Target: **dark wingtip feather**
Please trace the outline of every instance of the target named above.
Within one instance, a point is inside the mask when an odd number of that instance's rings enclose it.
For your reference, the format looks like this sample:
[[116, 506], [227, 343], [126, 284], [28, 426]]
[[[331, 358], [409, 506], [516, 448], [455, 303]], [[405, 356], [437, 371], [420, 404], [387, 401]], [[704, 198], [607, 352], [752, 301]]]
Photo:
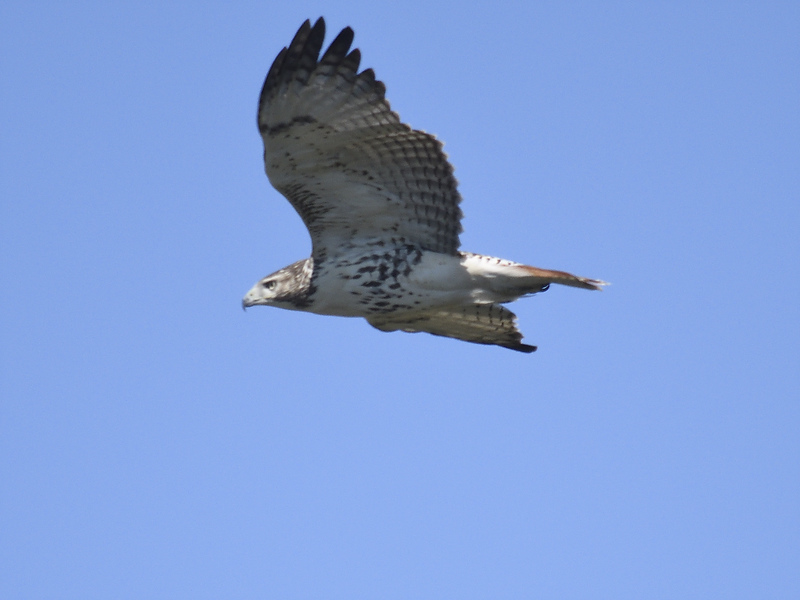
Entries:
[[337, 64], [347, 55], [354, 38], [354, 31], [348, 26], [341, 31], [331, 43], [319, 62], [327, 64]]
[[505, 346], [508, 348], [517, 351], [525, 353], [532, 353], [536, 351], [538, 347], [530, 345], [520, 343], [520, 344], [513, 346]]
[[351, 51], [344, 59], [341, 64], [342, 68], [352, 71], [356, 75], [361, 61], [361, 55], [360, 50], [357, 48]]
[[[323, 17], [319, 17], [312, 28], [309, 34], [309, 40], [313, 41], [315, 45], [319, 46], [321, 48], [325, 36], [326, 28], [325, 22]], [[307, 19], [306, 23], [310, 22]]]
[[316, 64], [319, 53], [325, 37], [325, 24], [324, 17], [319, 17], [312, 27], [309, 19], [306, 19], [298, 29], [289, 46], [283, 48], [271, 65], [263, 84], [259, 100], [259, 112], [269, 94], [286, 82], [304, 64], [306, 71], [310, 71]]

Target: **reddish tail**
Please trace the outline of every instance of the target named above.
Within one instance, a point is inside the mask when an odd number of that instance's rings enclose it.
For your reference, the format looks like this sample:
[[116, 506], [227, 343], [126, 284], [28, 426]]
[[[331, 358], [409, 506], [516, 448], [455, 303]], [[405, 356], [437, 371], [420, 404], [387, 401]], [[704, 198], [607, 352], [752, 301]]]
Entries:
[[580, 277], [561, 271], [549, 270], [525, 265], [521, 265], [520, 268], [525, 270], [529, 277], [536, 278], [531, 281], [534, 285], [539, 283], [543, 286], [551, 283], [555, 283], [580, 288], [592, 290], [602, 290], [602, 286], [609, 285], [604, 281]]

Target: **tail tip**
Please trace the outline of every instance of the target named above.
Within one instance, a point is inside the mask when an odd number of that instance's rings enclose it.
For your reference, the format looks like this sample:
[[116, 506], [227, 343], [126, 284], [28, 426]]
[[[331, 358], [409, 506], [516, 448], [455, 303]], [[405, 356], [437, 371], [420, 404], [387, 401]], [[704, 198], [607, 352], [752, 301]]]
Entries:
[[607, 281], [585, 278], [578, 278], [586, 287], [588, 289], [599, 291], [603, 291], [604, 287], [611, 285], [610, 282], [605, 282]]

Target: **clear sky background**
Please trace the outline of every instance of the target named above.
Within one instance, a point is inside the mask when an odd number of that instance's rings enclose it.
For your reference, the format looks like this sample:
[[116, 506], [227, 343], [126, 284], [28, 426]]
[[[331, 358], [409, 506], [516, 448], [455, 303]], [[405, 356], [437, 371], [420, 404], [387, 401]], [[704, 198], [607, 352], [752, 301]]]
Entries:
[[[799, 598], [800, 580], [800, 5], [795, 2], [308, 2], [11, 2], [0, 4], [0, 194], [2, 393], [0, 408], [0, 598], [397, 598]], [[266, 70], [304, 19], [326, 16], [329, 39], [345, 25], [354, 27], [363, 67], [374, 67], [402, 119], [445, 140], [464, 198], [463, 248], [613, 282], [603, 293], [563, 288], [514, 304], [526, 341], [540, 346], [532, 356], [420, 334], [380, 333], [364, 322], [256, 307], [243, 314], [239, 300], [257, 279], [310, 253], [310, 243], [300, 219], [265, 178], [255, 119], [257, 98]]]

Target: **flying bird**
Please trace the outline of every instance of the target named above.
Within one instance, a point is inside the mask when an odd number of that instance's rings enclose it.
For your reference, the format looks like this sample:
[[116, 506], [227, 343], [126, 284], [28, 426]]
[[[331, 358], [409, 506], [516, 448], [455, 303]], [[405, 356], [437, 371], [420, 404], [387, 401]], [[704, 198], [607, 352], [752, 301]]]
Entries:
[[496, 345], [529, 354], [537, 348], [523, 343], [514, 314], [502, 305], [546, 290], [553, 283], [593, 290], [601, 289], [605, 282], [459, 250], [462, 212], [454, 171], [436, 137], [404, 124], [385, 98], [385, 87], [370, 68], [359, 72], [360, 50], [350, 49], [355, 32], [349, 27], [342, 30], [320, 58], [326, 27], [321, 17], [313, 25], [305, 20], [288, 47], [280, 51], [268, 72], [260, 96], [257, 119], [264, 146], [265, 171], [271, 183], [295, 208], [311, 235], [312, 255], [260, 279], [243, 298], [243, 307], [263, 305], [327, 315], [362, 317], [380, 331], [426, 332], [480, 344]]

